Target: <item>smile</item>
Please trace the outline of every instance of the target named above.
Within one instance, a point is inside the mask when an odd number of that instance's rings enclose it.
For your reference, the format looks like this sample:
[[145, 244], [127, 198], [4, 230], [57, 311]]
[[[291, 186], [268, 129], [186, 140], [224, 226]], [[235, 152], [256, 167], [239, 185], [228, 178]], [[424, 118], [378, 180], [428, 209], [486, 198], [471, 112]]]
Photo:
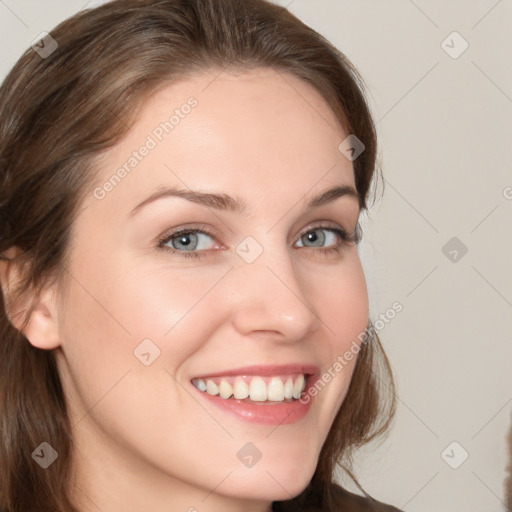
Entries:
[[277, 425], [294, 423], [305, 417], [310, 409], [313, 398], [308, 392], [320, 376], [318, 367], [311, 365], [284, 365], [280, 366], [256, 366], [237, 369], [191, 379], [191, 383], [203, 399], [217, 407], [221, 410], [248, 422]]
[[193, 379], [192, 382], [197, 389], [210, 395], [214, 396], [218, 396], [223, 399], [237, 399], [241, 400], [249, 398], [252, 402], [262, 402], [266, 401], [279, 402], [294, 400], [299, 399], [306, 386], [307, 375], [301, 373], [292, 375], [262, 376], [241, 375], [236, 377], [230, 376], [219, 377], [206, 379]]

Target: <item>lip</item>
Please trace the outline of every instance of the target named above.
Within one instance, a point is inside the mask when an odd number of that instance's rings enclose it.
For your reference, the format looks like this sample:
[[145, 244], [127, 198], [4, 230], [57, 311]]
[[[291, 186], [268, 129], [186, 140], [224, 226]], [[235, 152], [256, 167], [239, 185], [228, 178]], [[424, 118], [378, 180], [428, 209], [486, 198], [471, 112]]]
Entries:
[[225, 376], [258, 375], [262, 376], [275, 375], [283, 375], [297, 373], [305, 373], [308, 377], [306, 387], [303, 392], [301, 399], [290, 402], [249, 402], [232, 398], [226, 399], [211, 395], [198, 389], [191, 383], [194, 390], [206, 401], [226, 413], [236, 417], [244, 422], [271, 425], [286, 425], [295, 423], [304, 418], [310, 410], [314, 397], [310, 393], [316, 382], [320, 377], [319, 366], [308, 364], [290, 364], [288, 365], [256, 365], [222, 371], [194, 378], [199, 379]]
[[251, 375], [256, 376], [263, 376], [284, 375], [298, 373], [302, 373], [312, 375], [318, 375], [320, 371], [318, 366], [311, 364], [302, 364], [275, 365], [253, 365], [220, 371], [213, 373], [205, 374], [194, 377], [196, 379], [203, 379], [226, 376], [247, 376]]

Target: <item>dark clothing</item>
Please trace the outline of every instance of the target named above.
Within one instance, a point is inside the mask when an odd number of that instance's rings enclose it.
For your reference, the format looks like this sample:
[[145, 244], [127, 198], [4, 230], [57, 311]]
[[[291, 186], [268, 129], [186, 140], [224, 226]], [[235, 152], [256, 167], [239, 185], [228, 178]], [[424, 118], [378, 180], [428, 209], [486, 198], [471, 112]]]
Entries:
[[[330, 500], [322, 499], [317, 496], [310, 494], [300, 496], [293, 499], [288, 502], [274, 502], [272, 509], [275, 512], [369, 512], [404, 512], [394, 506], [385, 504], [369, 497], [361, 496], [350, 492], [335, 484], [331, 484], [329, 491], [331, 496]], [[322, 505], [322, 503], [330, 503], [330, 505]]]
[[343, 503], [344, 507], [343, 511], [350, 512], [402, 512], [401, 510], [391, 505], [389, 505], [367, 498], [349, 492], [339, 486], [335, 486], [335, 491], [337, 495], [339, 495]]

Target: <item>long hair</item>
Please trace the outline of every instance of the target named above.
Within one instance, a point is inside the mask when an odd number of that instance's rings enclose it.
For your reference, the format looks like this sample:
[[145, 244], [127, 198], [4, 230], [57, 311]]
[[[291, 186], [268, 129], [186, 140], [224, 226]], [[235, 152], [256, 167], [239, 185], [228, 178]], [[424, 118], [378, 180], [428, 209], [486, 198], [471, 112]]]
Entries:
[[508, 463], [506, 468], [507, 472], [505, 483], [505, 503], [507, 512], [512, 512], [512, 423], [507, 434], [507, 445]]
[[[0, 506], [5, 512], [50, 511], [76, 511], [69, 496], [68, 478], [73, 442], [63, 390], [52, 351], [35, 348], [11, 322], [9, 311], [29, 289], [37, 296], [48, 281], [64, 279], [71, 230], [83, 199], [90, 193], [98, 175], [94, 157], [115, 145], [131, 127], [144, 101], [160, 87], [196, 72], [227, 69], [246, 70], [263, 67], [289, 72], [314, 86], [334, 112], [345, 132], [356, 135], [366, 148], [352, 163], [361, 210], [366, 209], [372, 183], [378, 175], [376, 134], [361, 77], [347, 58], [321, 35], [281, 7], [266, 0], [115, 0], [99, 7], [80, 12], [57, 26], [45, 40], [44, 52], [28, 49], [13, 67], [0, 88], [0, 251], [3, 265], [19, 264], [23, 271], [18, 288], [2, 293], [0, 308]], [[376, 332], [370, 326], [359, 353], [349, 389], [322, 448], [315, 473], [305, 490], [292, 500], [273, 503], [274, 511], [306, 510], [310, 502], [324, 510], [340, 510], [340, 503], [333, 489], [338, 463], [350, 473], [352, 451], [388, 430], [396, 405], [391, 369]], [[44, 471], [34, 462], [32, 451], [45, 440], [58, 452], [58, 459]], [[14, 246], [21, 250], [15, 258], [8, 258], [6, 251]], [[26, 326], [31, 312], [29, 307], [24, 316]]]

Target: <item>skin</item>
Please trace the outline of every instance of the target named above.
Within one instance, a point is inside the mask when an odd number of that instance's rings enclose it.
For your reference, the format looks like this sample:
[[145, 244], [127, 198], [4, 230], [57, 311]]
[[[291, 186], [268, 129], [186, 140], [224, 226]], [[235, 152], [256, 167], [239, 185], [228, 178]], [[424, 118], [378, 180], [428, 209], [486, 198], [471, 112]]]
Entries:
[[[72, 493], [81, 511], [149, 510], [153, 512], [196, 511], [203, 512], [268, 511], [273, 500], [287, 500], [303, 491], [314, 472], [322, 446], [348, 388], [356, 357], [314, 399], [309, 414], [297, 423], [279, 426], [250, 424], [213, 407], [195, 393], [189, 381], [195, 376], [253, 364], [314, 363], [325, 372], [366, 327], [368, 320], [367, 288], [357, 248], [318, 226], [341, 227], [353, 233], [360, 213], [357, 200], [347, 195], [307, 212], [306, 200], [335, 185], [355, 185], [352, 164], [337, 148], [347, 135], [317, 90], [293, 75], [264, 68], [235, 74], [231, 72], [201, 74], [162, 88], [146, 101], [135, 124], [123, 141], [96, 160], [100, 187], [143, 143], [154, 128], [192, 95], [199, 103], [103, 200], [96, 199], [91, 191], [75, 221], [66, 283], [45, 290], [24, 333], [32, 345], [54, 351], [67, 399], [75, 443]], [[161, 186], [176, 186], [240, 197], [249, 207], [245, 214], [217, 210], [174, 197], [154, 201], [129, 217], [129, 212]], [[205, 224], [216, 236], [200, 235], [206, 256], [198, 259], [181, 257], [157, 248], [159, 237], [172, 230], [195, 223]], [[160, 349], [160, 356], [146, 367], [134, 355], [133, 350], [147, 337]], [[264, 249], [254, 263], [246, 263], [234, 250], [249, 235]], [[251, 469], [243, 466], [236, 454], [248, 441], [257, 446], [263, 456]], [[315, 234], [327, 236], [323, 246], [315, 247], [302, 237], [314, 223]], [[322, 253], [321, 248], [342, 245], [339, 253]]]

